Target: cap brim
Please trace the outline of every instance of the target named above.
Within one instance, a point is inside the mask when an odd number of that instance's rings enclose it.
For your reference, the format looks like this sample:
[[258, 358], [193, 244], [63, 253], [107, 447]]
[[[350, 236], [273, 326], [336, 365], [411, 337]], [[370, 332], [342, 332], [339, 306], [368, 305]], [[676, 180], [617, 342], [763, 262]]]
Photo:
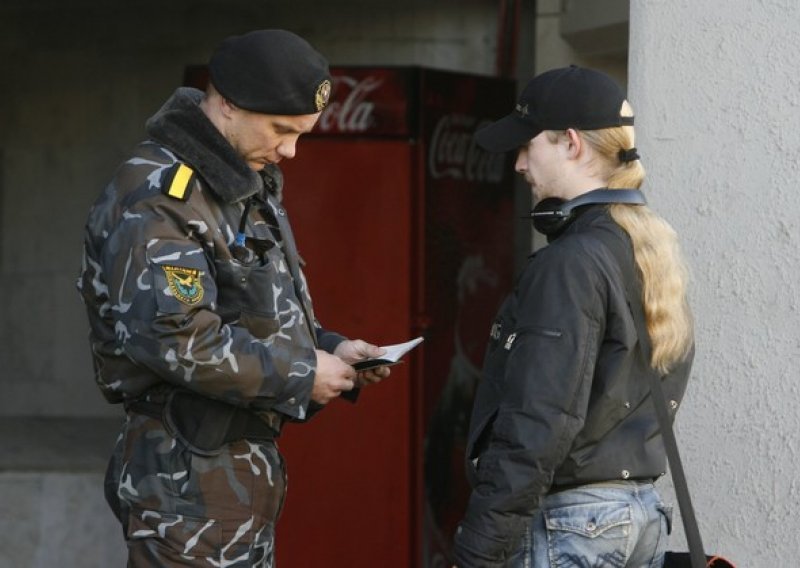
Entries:
[[478, 130], [474, 136], [479, 146], [488, 151], [497, 153], [510, 151], [524, 145], [543, 130], [537, 127], [530, 122], [520, 117], [516, 114], [510, 114], [505, 117]]

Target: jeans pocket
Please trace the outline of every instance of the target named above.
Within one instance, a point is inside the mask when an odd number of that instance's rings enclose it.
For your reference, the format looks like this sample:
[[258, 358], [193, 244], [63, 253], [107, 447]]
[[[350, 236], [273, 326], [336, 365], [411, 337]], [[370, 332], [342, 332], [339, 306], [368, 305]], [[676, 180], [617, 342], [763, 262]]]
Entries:
[[632, 513], [630, 505], [624, 502], [608, 501], [563, 506], [549, 509], [544, 511], [548, 545], [548, 553], [551, 566], [563, 568], [569, 567], [598, 566], [621, 568], [625, 566], [630, 552], [629, 542], [632, 522]]

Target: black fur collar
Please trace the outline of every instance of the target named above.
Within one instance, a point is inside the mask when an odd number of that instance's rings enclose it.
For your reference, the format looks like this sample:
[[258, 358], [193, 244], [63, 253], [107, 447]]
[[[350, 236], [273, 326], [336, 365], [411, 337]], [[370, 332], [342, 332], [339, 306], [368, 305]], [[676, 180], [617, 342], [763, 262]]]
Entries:
[[206, 182], [217, 196], [223, 201], [229, 203], [238, 202], [263, 190], [264, 182], [260, 174], [251, 170], [217, 129], [209, 120], [199, 106], [204, 94], [196, 89], [183, 87], [177, 89], [157, 113], [146, 122], [146, 132], [152, 139], [168, 148], [193, 168]]

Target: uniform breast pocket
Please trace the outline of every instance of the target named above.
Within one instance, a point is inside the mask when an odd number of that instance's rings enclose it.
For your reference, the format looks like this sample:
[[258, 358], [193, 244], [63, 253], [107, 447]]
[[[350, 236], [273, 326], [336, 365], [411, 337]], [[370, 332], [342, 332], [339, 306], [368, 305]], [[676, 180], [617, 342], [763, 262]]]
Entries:
[[216, 262], [218, 290], [218, 310], [224, 323], [239, 325], [249, 330], [256, 338], [266, 338], [278, 331], [281, 326], [277, 306], [279, 297], [287, 284], [280, 274], [279, 262], [269, 255], [265, 255], [263, 261], [245, 265], [234, 259], [226, 259]]

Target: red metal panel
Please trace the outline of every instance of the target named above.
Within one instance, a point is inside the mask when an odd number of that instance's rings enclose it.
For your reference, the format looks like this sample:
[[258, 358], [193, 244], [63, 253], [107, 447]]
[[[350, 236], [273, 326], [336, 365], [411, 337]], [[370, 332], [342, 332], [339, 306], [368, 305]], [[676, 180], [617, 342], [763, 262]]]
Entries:
[[428, 322], [421, 397], [416, 413], [421, 436], [417, 443], [424, 451], [424, 513], [421, 518], [422, 561], [415, 566], [426, 568], [449, 568], [452, 564], [450, 553], [453, 535], [470, 493], [464, 471], [464, 452], [470, 413], [493, 315], [512, 284], [514, 222], [521, 222], [513, 218], [513, 154], [489, 154], [475, 145], [474, 132], [485, 122], [508, 113], [514, 107], [514, 81], [429, 70], [423, 71], [421, 83], [421, 136], [423, 140], [425, 215], [423, 303]]
[[331, 69], [332, 85], [331, 100], [323, 112], [315, 129], [316, 136], [347, 136], [354, 135], [376, 137], [394, 136], [407, 138], [414, 134], [413, 128], [416, 117], [416, 100], [413, 96], [415, 81], [418, 75], [416, 70], [408, 68], [337, 67]]
[[[282, 165], [286, 179], [284, 201], [291, 219], [314, 301], [316, 315], [326, 327], [380, 344], [399, 343], [411, 338], [410, 299], [411, 251], [410, 247], [412, 147], [404, 140], [375, 140], [307, 137], [300, 140], [296, 158]], [[391, 567], [406, 568], [414, 565], [410, 557], [410, 526], [415, 525], [409, 468], [412, 458], [412, 442], [409, 428], [411, 364], [394, 366], [390, 379], [364, 390], [355, 406], [338, 399], [307, 424], [288, 425], [279, 445], [288, 462], [289, 490], [285, 509], [277, 529], [278, 566], [314, 566], [358, 568]]]

